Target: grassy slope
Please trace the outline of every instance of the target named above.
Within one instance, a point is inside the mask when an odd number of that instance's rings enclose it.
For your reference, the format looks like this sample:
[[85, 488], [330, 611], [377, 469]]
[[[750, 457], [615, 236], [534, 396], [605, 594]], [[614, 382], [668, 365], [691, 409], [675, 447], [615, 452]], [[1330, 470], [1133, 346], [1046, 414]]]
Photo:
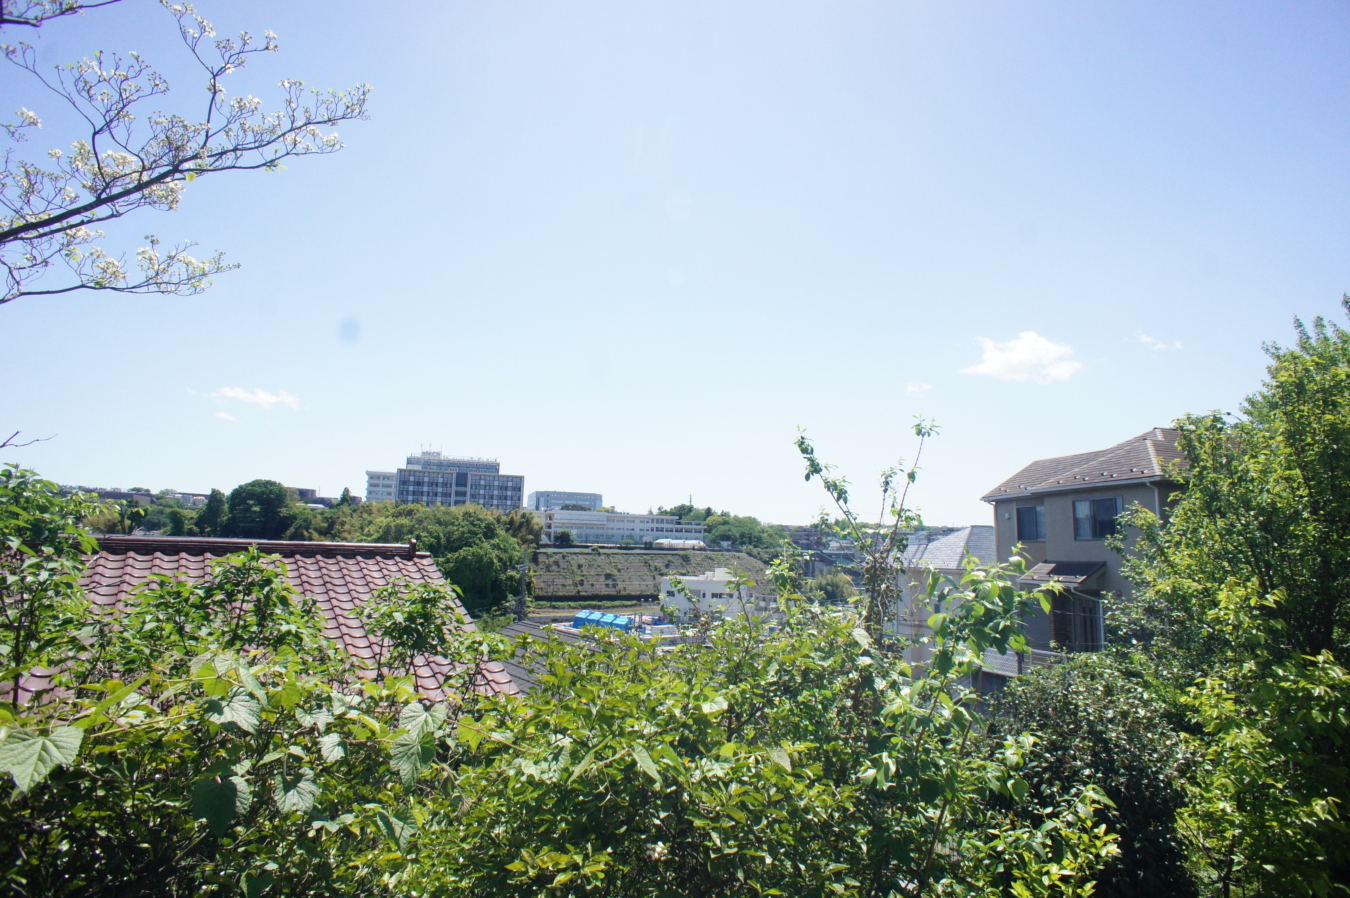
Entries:
[[696, 576], [717, 567], [727, 567], [760, 583], [765, 581], [766, 565], [743, 553], [689, 550], [680, 551], [559, 549], [541, 549], [534, 554], [532, 565], [535, 581], [534, 601], [544, 605], [551, 601], [571, 602], [597, 599], [629, 602], [656, 598], [660, 580], [665, 575]]

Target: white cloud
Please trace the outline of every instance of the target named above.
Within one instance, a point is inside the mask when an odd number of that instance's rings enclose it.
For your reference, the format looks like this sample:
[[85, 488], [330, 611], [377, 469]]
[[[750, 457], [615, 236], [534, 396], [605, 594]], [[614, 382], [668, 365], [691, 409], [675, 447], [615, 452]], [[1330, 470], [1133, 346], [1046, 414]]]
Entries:
[[233, 416], [224, 411], [220, 411], [216, 413], [216, 417], [220, 419], [232, 422], [237, 422], [237, 419]]
[[1170, 345], [1163, 341], [1155, 338], [1140, 331], [1137, 334], [1137, 341], [1151, 347], [1156, 351], [1168, 349], [1182, 349], [1182, 343], [1177, 341]]
[[236, 387], [223, 387], [217, 392], [209, 395], [214, 398], [232, 399], [260, 406], [265, 409], [269, 409], [275, 405], [286, 405], [295, 410], [299, 410], [299, 399], [280, 389], [276, 395], [257, 388], [251, 391]]
[[927, 383], [918, 381], [909, 381], [906, 386], [906, 393], [913, 395], [922, 395], [931, 389], [931, 385]]
[[1068, 380], [1082, 368], [1081, 363], [1071, 358], [1074, 352], [1070, 346], [1053, 342], [1032, 331], [1024, 331], [1011, 341], [999, 342], [981, 337], [977, 338], [982, 348], [983, 356], [981, 363], [961, 370], [963, 374], [988, 375], [1001, 380], [1028, 381], [1044, 384]]

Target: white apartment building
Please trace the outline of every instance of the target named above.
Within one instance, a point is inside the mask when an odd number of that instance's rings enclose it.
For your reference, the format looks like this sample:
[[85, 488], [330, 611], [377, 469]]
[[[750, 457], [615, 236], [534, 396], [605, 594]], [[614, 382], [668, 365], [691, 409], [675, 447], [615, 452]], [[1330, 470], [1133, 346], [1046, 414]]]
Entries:
[[601, 494], [597, 493], [561, 491], [534, 491], [528, 494], [526, 505], [530, 510], [539, 511], [553, 509], [560, 509], [565, 505], [577, 505], [584, 506], [585, 510], [595, 511], [603, 507], [603, 499]]
[[574, 543], [596, 545], [643, 544], [661, 539], [702, 540], [706, 529], [702, 523], [681, 523], [679, 517], [674, 515], [645, 515], [611, 512], [547, 509], [533, 512], [543, 525], [543, 539], [545, 543], [554, 543], [556, 533], [568, 530]]
[[663, 577], [660, 584], [662, 606], [674, 612], [677, 620], [685, 620], [695, 614], [695, 603], [703, 614], [714, 613], [723, 616], [757, 612], [760, 600], [751, 587], [743, 585], [734, 589], [728, 584], [735, 576], [729, 569], [720, 567], [700, 575], [680, 578], [689, 593], [688, 597], [673, 588], [670, 577]]
[[366, 502], [392, 502], [396, 500], [397, 486], [397, 474], [393, 472], [367, 471], [366, 472], [367, 479]]

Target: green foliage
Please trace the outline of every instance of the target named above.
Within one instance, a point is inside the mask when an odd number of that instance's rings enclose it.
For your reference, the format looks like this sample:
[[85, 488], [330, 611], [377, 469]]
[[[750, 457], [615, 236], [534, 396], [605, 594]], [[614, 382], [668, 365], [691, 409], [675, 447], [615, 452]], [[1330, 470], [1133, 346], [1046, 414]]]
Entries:
[[574, 539], [572, 533], [567, 530], [562, 530], [554, 533], [552, 543], [554, 547], [561, 548], [567, 548], [575, 545]]
[[203, 536], [212, 537], [220, 537], [226, 535], [228, 526], [229, 510], [225, 495], [219, 489], [212, 489], [202, 509], [197, 513], [193, 523], [198, 533]]
[[1181, 827], [1206, 875], [1219, 891], [1323, 895], [1350, 882], [1350, 840], [1345, 807], [1350, 798], [1350, 754], [1345, 706], [1350, 645], [1350, 482], [1350, 333], [1318, 318], [1310, 331], [1299, 323], [1296, 347], [1267, 346], [1272, 361], [1264, 388], [1245, 402], [1241, 419], [1217, 414], [1186, 417], [1177, 423], [1187, 468], [1176, 473], [1187, 486], [1164, 523], [1138, 508], [1126, 518], [1138, 530], [1139, 557], [1126, 566], [1137, 585], [1136, 601], [1112, 615], [1112, 626], [1123, 638], [1135, 640], [1165, 680], [1186, 694], [1201, 762], [1187, 785], [1190, 800]]
[[0, 686], [12, 703], [18, 696], [20, 675], [35, 667], [46, 666], [76, 646], [84, 625], [86, 603], [78, 586], [83, 553], [95, 550], [95, 540], [79, 527], [81, 520], [101, 507], [82, 494], [62, 498], [58, 484], [40, 479], [35, 472], [9, 464], [0, 467]]
[[297, 509], [286, 488], [277, 481], [258, 479], [236, 487], [229, 495], [228, 506], [229, 512], [224, 535], [251, 539], [270, 540], [282, 539], [296, 521]]
[[805, 585], [804, 593], [814, 597], [818, 597], [819, 601], [830, 603], [844, 602], [858, 593], [852, 581], [845, 573], [838, 571], [832, 571], [828, 573], [822, 573], [811, 580]]
[[500, 515], [476, 505], [449, 507], [426, 507], [418, 505], [391, 506], [367, 521], [362, 531], [363, 541], [384, 542], [405, 542], [416, 537], [420, 548], [431, 553], [442, 573], [461, 590], [467, 611], [474, 615], [507, 602], [519, 589], [519, 567], [522, 546], [507, 530]]
[[1018, 823], [997, 796], [1020, 808], [1022, 742], [991, 758], [980, 747], [973, 695], [958, 684], [987, 645], [1015, 646], [1016, 616], [1031, 599], [1009, 586], [1008, 571], [974, 572], [960, 588], [940, 587], [931, 600], [950, 612], [929, 671], [910, 671], [900, 655], [869, 640], [858, 613], [839, 614], [786, 594], [787, 619], [778, 627], [742, 616], [710, 632], [707, 645], [681, 645], [672, 656], [618, 634], [597, 647], [524, 642], [525, 662], [544, 672], [527, 704], [502, 703], [459, 722], [460, 739], [473, 756], [454, 781], [449, 800], [456, 812], [429, 820], [423, 831], [420, 890], [435, 894], [705, 895], [1086, 894], [1092, 871], [1112, 852], [1113, 839], [1092, 818], [1100, 798], [1088, 788]]
[[1183, 781], [1190, 759], [1177, 729], [1178, 714], [1159, 694], [1160, 688], [1139, 665], [1112, 655], [1080, 655], [1063, 664], [1038, 668], [1011, 681], [994, 702], [989, 734], [999, 739], [1010, 739], [1024, 733], [1034, 733], [1036, 741], [1025, 754], [1021, 776], [1028, 782], [1034, 805], [1052, 805], [1083, 786], [1096, 786], [1109, 801], [1101, 817], [1119, 838], [1120, 855], [1103, 870], [1095, 894], [1104, 898], [1187, 898], [1196, 894], [1196, 885], [1186, 867], [1186, 849], [1176, 830], [1177, 813], [1186, 803]]
[[443, 647], [453, 666], [444, 703], [415, 696], [407, 678], [362, 681], [321, 631], [323, 624], [306, 598], [293, 594], [277, 561], [251, 551], [220, 560], [201, 583], [156, 577], [130, 599], [116, 626], [83, 628], [85, 637], [35, 645], [24, 634], [76, 634], [86, 608], [78, 589], [79, 555], [95, 546], [75, 525], [91, 506], [83, 497], [62, 498], [54, 485], [11, 467], [0, 473], [0, 530], [7, 543], [6, 611], [22, 608], [31, 621], [6, 632], [7, 659], [16, 677], [41, 672], [48, 690], [25, 704], [0, 706], [0, 767], [16, 787], [0, 806], [0, 858], [8, 894], [34, 895], [242, 893], [250, 895], [398, 894], [413, 856], [409, 852], [439, 778], [452, 758], [458, 714], [475, 701], [470, 686], [488, 649], [476, 636]]
[[459, 590], [455, 586], [444, 587], [430, 583], [411, 584], [402, 580], [396, 580], [374, 592], [359, 614], [367, 632], [387, 641], [387, 656], [375, 658], [376, 669], [387, 667], [393, 670], [409, 670], [418, 656], [448, 654], [458, 631], [466, 623], [457, 610]]

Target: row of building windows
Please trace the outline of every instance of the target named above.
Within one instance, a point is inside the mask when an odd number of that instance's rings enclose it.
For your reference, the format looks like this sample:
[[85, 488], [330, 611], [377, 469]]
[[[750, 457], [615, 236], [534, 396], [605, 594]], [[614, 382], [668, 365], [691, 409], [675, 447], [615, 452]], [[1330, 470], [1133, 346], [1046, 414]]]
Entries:
[[[1123, 510], [1123, 501], [1118, 497], [1076, 500], [1073, 504], [1074, 540], [1101, 540], [1115, 534], [1117, 530], [1116, 520]], [[1046, 518], [1044, 505], [1017, 507], [1016, 512], [1017, 541], [1021, 542], [1044, 541], [1046, 537]]]

